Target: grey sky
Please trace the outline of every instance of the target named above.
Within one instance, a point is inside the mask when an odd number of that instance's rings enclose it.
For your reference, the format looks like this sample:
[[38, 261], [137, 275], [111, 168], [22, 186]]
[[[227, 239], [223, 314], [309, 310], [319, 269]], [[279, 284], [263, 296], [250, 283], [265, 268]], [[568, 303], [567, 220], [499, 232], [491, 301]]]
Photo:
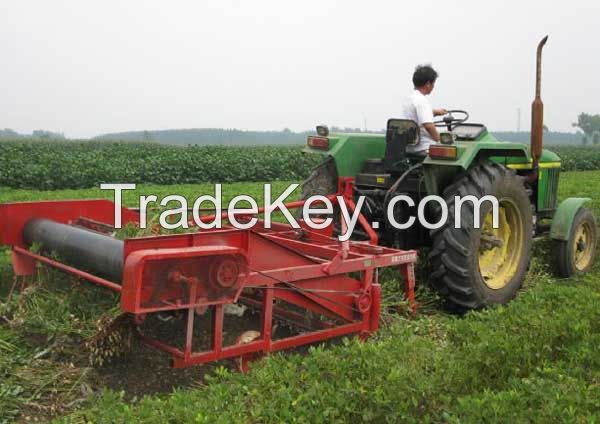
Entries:
[[600, 2], [587, 0], [555, 1], [389, 1], [140, 1], [58, 1], [2, 0], [0, 4], [0, 125], [22, 132], [43, 129], [65, 132], [68, 137], [87, 137], [106, 132], [131, 130], [203, 127], [233, 127], [245, 129], [308, 129], [319, 123], [359, 127], [365, 115], [368, 128], [382, 128], [387, 118], [399, 111], [400, 99], [412, 89], [410, 80], [415, 63], [431, 62], [441, 75], [431, 99], [433, 105], [470, 110], [473, 121], [484, 122], [492, 129], [515, 130], [518, 106], [522, 108], [522, 129], [527, 130], [534, 85], [534, 55], [536, 43], [545, 34], [551, 35], [545, 51], [543, 92], [547, 125], [553, 130], [572, 131], [571, 125], [580, 111], [600, 113]]

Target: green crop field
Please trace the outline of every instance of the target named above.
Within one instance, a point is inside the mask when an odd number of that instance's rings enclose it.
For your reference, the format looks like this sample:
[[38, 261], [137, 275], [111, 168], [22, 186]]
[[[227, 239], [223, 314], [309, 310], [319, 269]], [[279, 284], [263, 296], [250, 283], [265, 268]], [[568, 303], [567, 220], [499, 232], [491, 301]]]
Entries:
[[0, 186], [52, 190], [56, 189], [97, 187], [100, 183], [117, 182], [163, 184], [180, 184], [214, 182], [292, 180], [304, 178], [319, 161], [319, 157], [312, 155], [304, 155], [299, 147], [271, 146], [247, 147], [201, 146], [178, 147], [151, 143], [92, 141], [47, 141], [0, 141]]
[[[68, 141], [16, 141], [0, 140], [0, 186], [16, 188], [51, 190], [96, 187], [101, 183], [121, 182], [155, 184], [180, 184], [249, 181], [298, 180], [304, 178], [321, 159], [318, 155], [303, 155], [300, 146], [268, 146], [246, 147], [204, 146], [179, 147], [146, 142]], [[567, 171], [584, 170], [600, 170], [600, 148], [563, 146], [549, 146], [564, 160], [562, 169]]]
[[[96, 332], [98, 319], [116, 313], [117, 299], [96, 286], [68, 278], [58, 272], [45, 270], [20, 293], [7, 300], [12, 280], [9, 251], [0, 250], [0, 422], [58, 421], [68, 423], [107, 422], [173, 423], [386, 422], [600, 422], [600, 266], [586, 276], [563, 280], [553, 277], [552, 243], [540, 239], [535, 245], [534, 259], [521, 295], [508, 305], [470, 313], [463, 317], [445, 314], [438, 306], [437, 296], [425, 286], [426, 272], [420, 269], [418, 299], [422, 307], [416, 319], [397, 311], [396, 304], [403, 306], [398, 275], [388, 270], [381, 276], [384, 293], [383, 326], [380, 332], [366, 343], [351, 338], [327, 343], [304, 350], [279, 353], [254, 363], [250, 374], [235, 373], [229, 361], [183, 370], [167, 369], [167, 357], [133, 343], [133, 352], [112, 363], [92, 366], [81, 342]], [[566, 172], [561, 176], [560, 197], [585, 196], [593, 198], [592, 208], [600, 216], [600, 171]], [[0, 188], [0, 202], [48, 199], [111, 197], [111, 193], [94, 188], [41, 191], [18, 188]], [[125, 192], [124, 203], [135, 207], [137, 195], [151, 193], [161, 196], [176, 192], [191, 199], [213, 191], [212, 183], [163, 186], [142, 184], [136, 192]], [[244, 182], [224, 185], [224, 200], [238, 194], [260, 195], [263, 184]], [[289, 183], [282, 181], [274, 183], [274, 192], [281, 192]], [[20, 169], [32, 177], [48, 171]], [[43, 188], [59, 188], [48, 184], [37, 184]], [[194, 161], [179, 163], [185, 167]]]

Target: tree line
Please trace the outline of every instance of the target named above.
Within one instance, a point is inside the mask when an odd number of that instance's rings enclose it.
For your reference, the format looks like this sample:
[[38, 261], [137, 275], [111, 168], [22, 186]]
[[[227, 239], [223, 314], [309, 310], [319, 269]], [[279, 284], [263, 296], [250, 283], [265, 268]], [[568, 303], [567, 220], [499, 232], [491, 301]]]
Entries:
[[573, 127], [579, 128], [583, 131], [583, 135], [581, 141], [585, 145], [591, 142], [595, 145], [600, 144], [600, 114], [593, 115], [585, 113], [581, 113], [578, 117], [577, 122], [573, 123]]
[[[314, 134], [314, 131], [294, 132], [288, 128], [278, 131], [250, 131], [235, 129], [207, 128], [190, 128], [192, 129], [148, 130], [123, 132], [102, 134], [92, 139], [99, 140], [142, 141], [184, 146], [191, 145], [230, 145], [234, 146], [255, 145], [299, 145], [304, 144], [308, 134]], [[574, 133], [550, 131], [544, 126], [544, 139], [551, 144], [589, 144], [600, 145], [600, 115], [581, 113], [572, 126], [581, 130]], [[45, 140], [65, 140], [64, 134], [45, 130], [36, 130], [29, 134], [21, 134], [9, 128], [0, 129], [0, 139], [16, 139], [29, 138]], [[492, 131], [499, 140], [528, 143], [531, 135], [527, 130], [522, 132], [506, 131]], [[383, 130], [366, 130], [359, 128], [330, 126], [331, 133], [358, 133], [363, 132], [382, 134]]]
[[0, 129], [0, 139], [13, 139], [31, 138], [43, 140], [66, 140], [64, 133], [61, 133], [44, 130], [35, 130], [30, 134], [21, 134], [9, 128]]

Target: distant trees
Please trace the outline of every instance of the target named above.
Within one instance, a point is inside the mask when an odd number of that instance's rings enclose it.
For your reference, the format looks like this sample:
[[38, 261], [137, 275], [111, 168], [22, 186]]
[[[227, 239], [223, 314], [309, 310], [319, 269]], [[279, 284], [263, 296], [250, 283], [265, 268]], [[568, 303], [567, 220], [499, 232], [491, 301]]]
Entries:
[[[570, 132], [545, 131], [544, 132], [544, 143], [551, 144], [566, 144], [573, 145], [580, 144], [582, 140], [582, 131], [577, 131], [576, 133]], [[519, 132], [509, 131], [493, 131], [492, 129], [491, 133], [500, 140], [521, 143], [530, 143], [530, 131], [524, 131]]]
[[330, 128], [330, 132], [333, 133], [373, 133], [377, 134], [379, 133], [383, 133], [383, 130], [367, 130], [359, 128], [345, 127], [341, 127], [333, 126], [331, 127]]
[[359, 133], [363, 131], [363, 130], [359, 128], [343, 127], [332, 126], [329, 130], [333, 133]]
[[0, 129], [0, 138], [12, 138], [12, 139], [21, 137], [22, 136], [15, 131], [11, 129], [7, 128], [4, 129]]
[[31, 138], [36, 138], [44, 140], [65, 140], [64, 134], [50, 131], [42, 130], [35, 130], [30, 134], [21, 134], [9, 128], [0, 129], [0, 139], [8, 139]]
[[96, 139], [103, 139], [129, 141], [150, 141], [184, 146], [189, 145], [296, 145], [305, 143], [307, 132], [297, 133], [287, 128], [280, 131], [249, 131], [234, 129], [206, 128], [187, 129], [157, 130], [151, 131], [147, 130], [104, 134], [93, 138]]
[[577, 122], [573, 123], [573, 127], [577, 127], [581, 129], [584, 134], [582, 138], [582, 144], [586, 144], [590, 141], [592, 141], [594, 145], [600, 144], [600, 115], [594, 115], [582, 113], [578, 117]]
[[32, 136], [38, 138], [45, 140], [55, 139], [60, 140], [64, 140], [65, 138], [64, 133], [59, 133], [43, 130], [35, 130], [32, 132]]

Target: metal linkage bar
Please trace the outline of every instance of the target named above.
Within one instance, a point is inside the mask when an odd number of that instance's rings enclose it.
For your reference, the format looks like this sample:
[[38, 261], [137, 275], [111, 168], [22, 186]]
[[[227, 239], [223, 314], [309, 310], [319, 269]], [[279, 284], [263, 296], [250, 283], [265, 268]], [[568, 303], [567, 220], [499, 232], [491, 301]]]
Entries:
[[13, 250], [17, 255], [22, 255], [32, 259], [76, 276], [91, 282], [110, 289], [117, 292], [121, 292], [121, 286], [118, 284], [70, 266], [41, 255], [35, 254], [28, 250], [15, 246], [14, 245]]

